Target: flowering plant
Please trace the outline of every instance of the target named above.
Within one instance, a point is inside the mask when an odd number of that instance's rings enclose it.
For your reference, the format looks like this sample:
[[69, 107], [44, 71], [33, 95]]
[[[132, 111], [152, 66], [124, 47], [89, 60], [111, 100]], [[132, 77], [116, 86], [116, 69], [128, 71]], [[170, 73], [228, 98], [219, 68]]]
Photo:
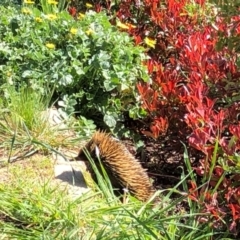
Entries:
[[20, 14], [16, 9], [7, 9], [1, 6], [1, 11], [9, 13], [1, 15], [0, 24], [1, 47], [0, 52], [2, 58], [0, 84], [27, 84], [32, 88], [43, 92], [42, 85], [55, 89], [54, 96], [61, 100], [60, 105], [67, 114], [71, 114], [76, 111], [88, 117], [99, 117], [106, 126], [116, 131], [120, 126], [125, 114], [129, 114], [133, 117], [139, 117], [143, 113], [140, 106], [136, 89], [136, 84], [139, 79], [149, 81], [146, 67], [141, 64], [146, 58], [143, 48], [134, 46], [132, 39], [126, 33], [118, 31], [117, 27], [111, 25], [106, 14], [89, 11], [78, 19], [73, 19], [66, 11], [58, 12], [44, 13], [30, 4], [25, 3]]

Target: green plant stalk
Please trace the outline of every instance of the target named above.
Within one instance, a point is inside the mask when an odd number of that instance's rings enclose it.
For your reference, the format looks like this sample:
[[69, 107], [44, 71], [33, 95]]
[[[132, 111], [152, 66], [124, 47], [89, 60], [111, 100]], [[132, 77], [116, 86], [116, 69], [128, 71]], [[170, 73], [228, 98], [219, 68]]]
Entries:
[[106, 199], [111, 202], [114, 201], [114, 202], [116, 201], [116, 197], [115, 197], [113, 188], [111, 182], [103, 165], [102, 164], [101, 159], [98, 157], [97, 156], [98, 160], [102, 174], [100, 172], [96, 164], [92, 158], [87, 150], [88, 149], [83, 149], [84, 153], [88, 159], [94, 172], [96, 175], [99, 187], [99, 188], [103, 193]]
[[44, 13], [47, 14], [53, 13], [53, 6], [47, 2], [49, 1], [47, 0], [40, 0], [40, 4]]
[[217, 155], [219, 143], [218, 139], [216, 139], [216, 142], [214, 148], [213, 155], [211, 161], [211, 163], [209, 173], [209, 177], [211, 177], [214, 169], [216, 165], [217, 159]]
[[71, 1], [61, 0], [59, 0], [58, 4], [58, 8], [59, 12], [60, 12], [68, 8], [68, 4], [69, 5]]
[[191, 166], [190, 159], [189, 161], [189, 156], [188, 154], [186, 145], [182, 142], [181, 142], [184, 147], [184, 152], [183, 156], [184, 158], [184, 162], [189, 172], [191, 180], [195, 183], [196, 183], [195, 181], [195, 177], [193, 172], [194, 172]]

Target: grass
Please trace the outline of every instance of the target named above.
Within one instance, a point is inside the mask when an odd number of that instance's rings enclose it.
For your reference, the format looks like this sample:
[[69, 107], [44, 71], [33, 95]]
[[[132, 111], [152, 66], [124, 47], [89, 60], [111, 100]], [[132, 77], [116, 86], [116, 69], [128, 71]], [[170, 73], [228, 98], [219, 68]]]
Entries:
[[[52, 162], [47, 157], [43, 158], [32, 157], [31, 160], [18, 162], [14, 164], [9, 164], [5, 175], [5, 181], [0, 182], [0, 239], [82, 239], [86, 240], [95, 239], [168, 239], [174, 240], [175, 239], [212, 239], [213, 233], [207, 225], [199, 225], [195, 220], [198, 213], [193, 213], [189, 214], [185, 211], [176, 211], [176, 206], [184, 201], [184, 196], [171, 200], [171, 194], [178, 191], [174, 189], [167, 190], [168, 194], [163, 195], [161, 203], [154, 207], [149, 203], [142, 203], [128, 195], [128, 200], [123, 203], [113, 194], [113, 189], [109, 188], [109, 180], [106, 175], [96, 191], [90, 191], [82, 195], [76, 199], [71, 198], [66, 191], [53, 182]], [[95, 170], [98, 177], [100, 178], [99, 173]]]
[[[33, 156], [31, 161], [26, 160], [12, 164], [8, 164], [4, 169], [8, 170], [6, 174], [1, 173], [1, 178], [5, 179], [0, 185], [0, 239], [101, 239], [162, 239], [167, 240], [182, 239], [186, 240], [197, 239], [213, 239], [214, 233], [209, 224], [199, 224], [196, 220], [198, 216], [203, 216], [196, 205], [190, 201], [187, 203], [186, 198], [183, 194], [177, 191], [178, 186], [172, 189], [166, 189], [164, 194], [162, 193], [161, 203], [153, 208], [151, 203], [142, 203], [130, 196], [123, 204], [113, 193], [113, 190], [107, 176], [100, 176], [97, 171], [96, 174], [101, 184], [92, 191], [86, 193], [76, 199], [72, 199], [66, 190], [53, 183], [53, 164], [48, 158], [41, 156], [39, 159]], [[175, 206], [180, 206], [188, 203], [192, 210], [189, 212], [183, 207], [181, 211]], [[179, 185], [184, 183], [189, 175], [183, 177]], [[177, 193], [179, 197], [172, 199], [172, 193]], [[215, 239], [222, 239], [223, 233], [219, 233], [220, 237]]]
[[4, 95], [2, 99], [0, 113], [0, 153], [2, 153], [2, 157], [1, 162], [11, 162], [17, 159], [25, 157], [38, 151], [47, 152], [56, 151], [55, 149], [62, 147], [68, 147], [68, 148], [76, 146], [79, 143], [74, 138], [76, 134], [68, 125], [68, 124], [65, 120], [61, 119], [60, 125], [53, 122], [54, 116], [51, 116], [52, 112], [48, 109], [50, 100], [42, 97], [45, 96], [41, 92], [33, 91], [27, 87], [23, 87], [17, 92], [13, 87], [9, 86], [4, 89]]
[[[0, 239], [81, 239], [85, 240], [98, 239], [147, 239], [177, 240], [208, 239], [222, 239], [224, 233], [219, 233], [213, 238], [215, 234], [209, 224], [199, 224], [197, 218], [202, 215], [195, 203], [188, 199], [185, 194], [177, 190], [180, 185], [186, 186], [186, 179], [194, 177], [187, 154], [185, 158], [189, 173], [183, 176], [178, 185], [171, 189], [165, 189], [161, 194], [161, 201], [153, 207], [152, 202], [142, 203], [131, 196], [125, 195], [123, 202], [115, 195], [109, 178], [103, 168], [103, 176], [99, 173], [93, 160], [88, 156], [98, 180], [99, 184], [91, 183], [94, 190], [83, 194], [76, 199], [71, 197], [65, 188], [53, 181], [53, 164], [48, 157], [42, 154], [56, 152], [58, 147], [66, 146], [71, 149], [75, 146], [74, 135], [65, 137], [64, 130], [51, 126], [47, 118], [42, 113], [48, 109], [48, 101], [42, 99], [41, 94], [27, 89], [22, 89], [17, 92], [11, 88], [7, 90], [8, 96], [2, 103], [2, 117], [0, 123], [0, 147], [2, 155], [6, 155], [5, 167], [1, 169], [0, 180]], [[31, 160], [25, 160], [11, 164], [12, 156], [22, 155], [23, 159], [29, 151], [36, 148], [40, 154], [32, 156]]]

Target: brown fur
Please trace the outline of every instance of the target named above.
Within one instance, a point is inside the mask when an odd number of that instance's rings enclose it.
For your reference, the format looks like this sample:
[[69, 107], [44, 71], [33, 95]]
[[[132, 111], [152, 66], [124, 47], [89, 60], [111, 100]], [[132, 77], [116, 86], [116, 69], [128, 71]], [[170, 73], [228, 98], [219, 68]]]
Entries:
[[[96, 157], [95, 150], [97, 146], [100, 153], [100, 158], [107, 172], [112, 183], [113, 187], [117, 187], [126, 188], [137, 198], [142, 201], [147, 201], [151, 197], [154, 192], [154, 189], [147, 174], [145, 169], [143, 169], [139, 161], [134, 158], [128, 151], [124, 145], [119, 141], [115, 139], [108, 134], [103, 132], [97, 131], [92, 137], [92, 139], [87, 143], [85, 147], [89, 152], [93, 159]], [[80, 150], [78, 157], [79, 158], [85, 157], [82, 150]]]

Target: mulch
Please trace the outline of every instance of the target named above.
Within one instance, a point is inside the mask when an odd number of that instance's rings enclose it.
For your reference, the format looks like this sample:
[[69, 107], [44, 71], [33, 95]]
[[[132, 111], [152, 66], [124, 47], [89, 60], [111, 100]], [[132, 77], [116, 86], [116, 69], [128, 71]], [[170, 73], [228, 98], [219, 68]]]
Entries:
[[126, 126], [134, 132], [136, 133], [140, 133], [141, 139], [143, 142], [143, 146], [138, 149], [136, 149], [135, 145], [132, 139], [121, 139], [121, 140], [132, 154], [139, 160], [144, 168], [147, 169], [149, 176], [154, 180], [154, 184], [157, 189], [164, 189], [174, 187], [180, 181], [180, 177], [183, 170], [187, 173], [186, 165], [184, 161], [184, 153], [185, 149], [184, 144], [185, 144], [191, 165], [193, 167], [197, 165], [200, 159], [204, 157], [202, 153], [195, 149], [189, 147], [187, 143], [187, 136], [184, 137], [176, 131], [174, 132], [168, 132], [156, 139], [146, 136], [142, 135], [143, 126], [138, 122], [132, 121], [128, 119]]

